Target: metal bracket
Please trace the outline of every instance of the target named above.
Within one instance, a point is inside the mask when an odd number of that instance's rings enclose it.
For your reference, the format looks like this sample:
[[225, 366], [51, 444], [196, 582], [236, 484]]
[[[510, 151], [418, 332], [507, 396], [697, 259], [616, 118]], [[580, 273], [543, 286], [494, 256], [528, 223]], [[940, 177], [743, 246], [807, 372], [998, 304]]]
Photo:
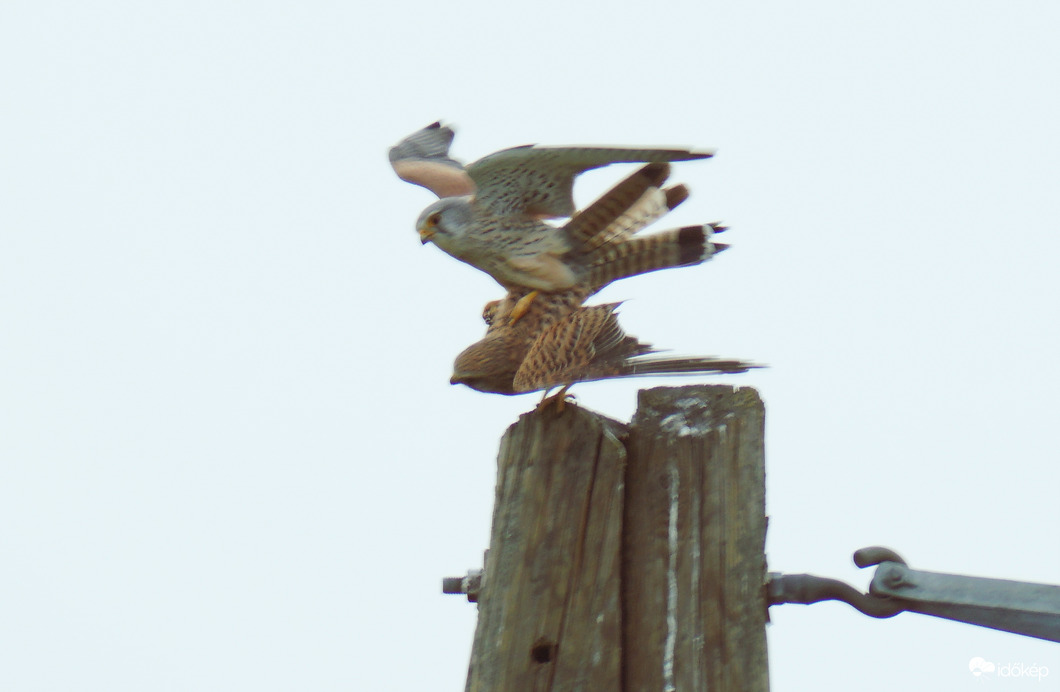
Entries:
[[861, 568], [879, 565], [871, 582], [868, 594], [863, 594], [844, 582], [814, 575], [770, 573], [766, 584], [767, 598], [770, 605], [789, 603], [810, 604], [826, 600], [844, 601], [866, 615], [879, 618], [892, 617], [902, 611], [915, 612], [1051, 641], [1060, 642], [1060, 586], [912, 570], [898, 554], [886, 548], [870, 547], [854, 552], [854, 563]]

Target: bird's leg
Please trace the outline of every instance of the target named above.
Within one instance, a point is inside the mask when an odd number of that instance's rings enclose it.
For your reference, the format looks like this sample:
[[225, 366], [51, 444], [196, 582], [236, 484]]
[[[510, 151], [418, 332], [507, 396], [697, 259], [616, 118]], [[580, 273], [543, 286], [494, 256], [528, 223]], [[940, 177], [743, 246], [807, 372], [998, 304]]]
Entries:
[[541, 399], [536, 408], [537, 413], [542, 413], [548, 406], [551, 402], [551, 397], [548, 395], [552, 388], [550, 387], [543, 391]]
[[512, 309], [509, 316], [509, 326], [513, 325], [526, 314], [534, 300], [539, 294], [539, 290], [533, 290], [520, 298]]
[[[567, 397], [567, 393], [572, 384], [567, 384], [560, 389], [555, 395], [549, 396], [546, 390], [541, 401], [538, 405], [537, 410], [539, 413], [548, 409], [548, 407], [554, 404], [557, 415], [562, 414], [565, 408]], [[570, 398], [573, 403], [574, 398], [573, 394]]]

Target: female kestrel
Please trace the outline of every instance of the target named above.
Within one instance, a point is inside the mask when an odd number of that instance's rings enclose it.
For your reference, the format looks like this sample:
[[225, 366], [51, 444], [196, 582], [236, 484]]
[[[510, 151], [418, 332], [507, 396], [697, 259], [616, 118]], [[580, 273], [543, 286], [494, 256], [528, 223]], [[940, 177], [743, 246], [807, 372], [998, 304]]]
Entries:
[[[562, 387], [564, 392], [574, 383], [624, 377], [684, 374], [741, 373], [760, 366], [739, 360], [699, 356], [659, 356], [654, 348], [625, 333], [618, 323], [615, 311], [619, 303], [576, 307], [549, 327], [539, 331], [530, 343], [512, 327], [504, 326], [468, 348], [457, 357], [450, 383], [464, 384], [478, 391], [510, 395]], [[523, 318], [518, 325], [531, 323], [529, 318]], [[548, 302], [539, 297], [535, 305]]]

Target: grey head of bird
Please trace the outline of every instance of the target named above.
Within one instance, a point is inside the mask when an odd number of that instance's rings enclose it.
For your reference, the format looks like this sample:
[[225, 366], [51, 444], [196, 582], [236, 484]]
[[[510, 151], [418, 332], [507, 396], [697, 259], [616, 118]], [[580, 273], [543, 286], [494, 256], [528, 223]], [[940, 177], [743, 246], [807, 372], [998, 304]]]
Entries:
[[472, 228], [474, 214], [470, 196], [442, 198], [428, 206], [419, 216], [416, 225], [422, 243], [433, 242], [444, 250], [453, 254], [459, 254], [462, 240]]

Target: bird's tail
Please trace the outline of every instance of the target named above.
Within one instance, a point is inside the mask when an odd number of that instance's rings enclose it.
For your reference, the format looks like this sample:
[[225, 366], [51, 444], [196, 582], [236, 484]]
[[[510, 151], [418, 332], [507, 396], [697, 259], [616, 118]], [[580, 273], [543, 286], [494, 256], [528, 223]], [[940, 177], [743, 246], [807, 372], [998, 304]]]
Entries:
[[573, 217], [564, 227], [573, 245], [579, 252], [588, 253], [607, 245], [623, 241], [660, 218], [688, 198], [688, 189], [683, 185], [676, 185], [665, 189], [661, 188], [671, 172], [668, 163], [651, 163], [642, 167], [609, 190], [597, 200]]
[[741, 373], [764, 366], [736, 359], [724, 359], [713, 357], [683, 356], [662, 356], [650, 354], [629, 359], [620, 366], [618, 372], [608, 377], [654, 376], [659, 375], [731, 373]]
[[694, 356], [665, 356], [649, 344], [625, 333], [618, 322], [616, 312], [619, 302], [578, 308], [538, 335], [515, 375], [512, 389], [519, 393], [583, 382], [626, 377], [689, 374], [740, 373], [759, 366], [742, 360]]
[[685, 227], [633, 238], [621, 243], [609, 245], [593, 253], [589, 265], [588, 282], [596, 291], [617, 280], [666, 268], [695, 265], [707, 260], [729, 247], [713, 240], [714, 233], [723, 232], [727, 228], [715, 223]]

